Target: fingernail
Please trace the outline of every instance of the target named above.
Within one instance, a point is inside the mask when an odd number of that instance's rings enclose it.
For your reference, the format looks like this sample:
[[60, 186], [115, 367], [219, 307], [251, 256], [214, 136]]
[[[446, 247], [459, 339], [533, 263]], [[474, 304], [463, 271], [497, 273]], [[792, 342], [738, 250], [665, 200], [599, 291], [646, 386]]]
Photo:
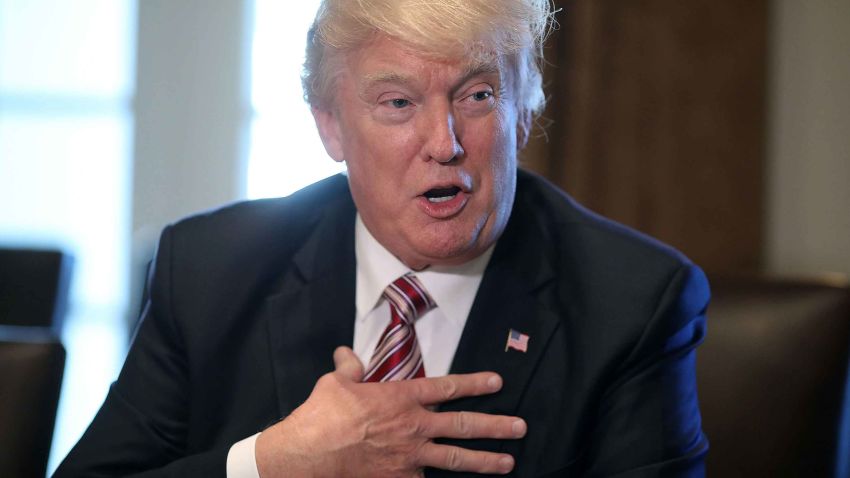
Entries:
[[527, 426], [523, 419], [516, 419], [512, 424], [512, 431], [515, 437], [520, 437], [524, 436], [527, 430]]
[[499, 465], [505, 473], [509, 472], [513, 469], [514, 465], [514, 460], [512, 456], [505, 456], [499, 459]]
[[495, 375], [489, 378], [487, 383], [489, 387], [495, 390], [497, 390], [501, 388], [502, 382], [501, 377], [497, 375]]

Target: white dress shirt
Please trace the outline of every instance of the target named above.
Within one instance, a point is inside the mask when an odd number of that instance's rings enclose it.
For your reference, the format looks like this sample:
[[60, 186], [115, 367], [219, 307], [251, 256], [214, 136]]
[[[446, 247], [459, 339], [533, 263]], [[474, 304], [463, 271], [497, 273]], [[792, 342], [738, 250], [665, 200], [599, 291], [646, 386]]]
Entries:
[[[426, 377], [444, 376], [448, 372], [486, 267], [492, 254], [493, 245], [484, 254], [464, 264], [457, 266], [431, 266], [415, 273], [437, 306], [418, 319], [414, 325], [422, 354]], [[356, 312], [353, 349], [366, 368], [383, 331], [390, 322], [389, 304], [382, 297], [383, 290], [395, 280], [411, 270], [381, 245], [366, 228], [358, 213], [355, 224], [356, 289]], [[254, 453], [258, 433], [233, 445], [228, 453], [226, 469], [228, 478], [259, 478]]]

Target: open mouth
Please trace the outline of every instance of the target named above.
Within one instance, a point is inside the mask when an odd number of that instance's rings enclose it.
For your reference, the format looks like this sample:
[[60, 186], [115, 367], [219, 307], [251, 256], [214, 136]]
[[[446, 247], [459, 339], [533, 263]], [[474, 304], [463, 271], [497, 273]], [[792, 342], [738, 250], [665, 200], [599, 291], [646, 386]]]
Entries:
[[454, 185], [449, 187], [432, 188], [424, 193], [424, 197], [431, 203], [439, 203], [448, 201], [454, 198], [462, 189]]
[[471, 188], [466, 188], [463, 183], [456, 183], [447, 182], [435, 185], [418, 196], [418, 203], [424, 213], [434, 219], [442, 220], [451, 218], [463, 211], [470, 198]]

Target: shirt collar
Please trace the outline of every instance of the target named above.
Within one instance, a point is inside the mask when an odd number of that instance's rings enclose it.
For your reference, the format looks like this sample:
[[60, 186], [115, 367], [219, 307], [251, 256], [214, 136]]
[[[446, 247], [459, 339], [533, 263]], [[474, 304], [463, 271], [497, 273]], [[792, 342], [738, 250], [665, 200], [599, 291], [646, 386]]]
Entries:
[[[455, 324], [464, 324], [470, 311], [485, 270], [495, 246], [491, 246], [486, 252], [466, 263], [454, 266], [433, 266], [415, 273], [445, 316]], [[411, 270], [378, 242], [365, 226], [358, 213], [355, 223], [355, 252], [357, 264], [356, 303], [357, 320], [364, 320], [379, 303], [384, 289], [393, 281]]]

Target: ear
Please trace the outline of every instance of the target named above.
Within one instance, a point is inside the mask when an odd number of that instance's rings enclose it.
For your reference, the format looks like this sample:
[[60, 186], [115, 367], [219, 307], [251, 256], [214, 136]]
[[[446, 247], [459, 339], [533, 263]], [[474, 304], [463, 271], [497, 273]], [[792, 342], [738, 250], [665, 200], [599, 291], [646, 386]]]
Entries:
[[529, 139], [532, 123], [532, 115], [530, 111], [523, 110], [518, 113], [516, 134], [517, 136], [517, 151], [521, 150], [525, 148]]
[[343, 154], [341, 130], [336, 112], [314, 106], [311, 109], [319, 134], [327, 153], [334, 161], [341, 162], [345, 159]]

